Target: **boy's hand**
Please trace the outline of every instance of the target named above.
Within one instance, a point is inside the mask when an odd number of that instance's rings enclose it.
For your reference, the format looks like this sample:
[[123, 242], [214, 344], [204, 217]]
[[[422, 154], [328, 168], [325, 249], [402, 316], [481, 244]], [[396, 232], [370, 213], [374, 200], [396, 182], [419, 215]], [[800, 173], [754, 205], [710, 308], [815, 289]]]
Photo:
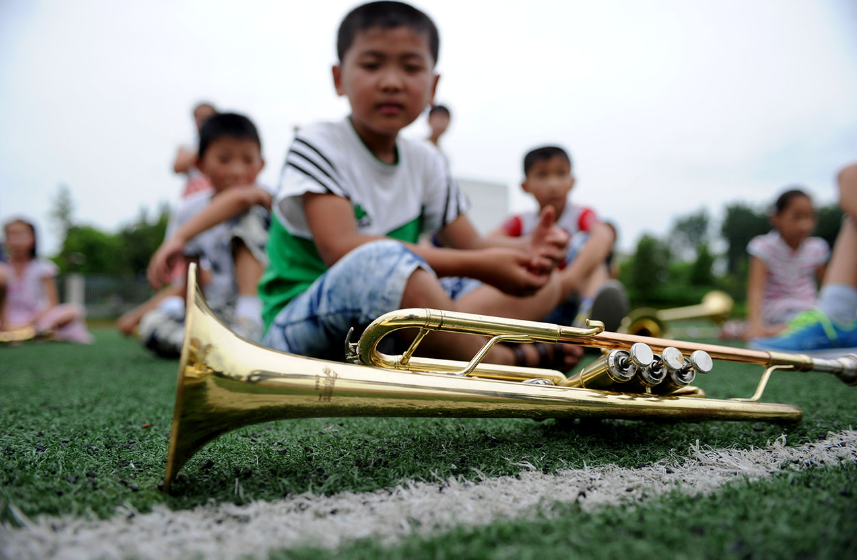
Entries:
[[541, 211], [539, 223], [530, 237], [530, 253], [533, 257], [533, 261], [530, 266], [533, 272], [540, 274], [548, 274], [565, 260], [567, 248], [570, 237], [567, 232], [555, 226], [556, 210], [551, 206], [547, 206]]
[[152, 288], [159, 289], [170, 282], [170, 274], [177, 262], [182, 256], [184, 248], [184, 242], [174, 237], [162, 243], [151, 259], [147, 271], [147, 277]]
[[519, 296], [531, 295], [543, 287], [550, 278], [550, 274], [540, 274], [533, 271], [551, 267], [549, 261], [543, 257], [532, 256], [525, 252], [519, 250], [504, 248], [491, 248], [483, 251], [484, 258], [483, 273], [479, 279], [491, 285], [508, 294]]

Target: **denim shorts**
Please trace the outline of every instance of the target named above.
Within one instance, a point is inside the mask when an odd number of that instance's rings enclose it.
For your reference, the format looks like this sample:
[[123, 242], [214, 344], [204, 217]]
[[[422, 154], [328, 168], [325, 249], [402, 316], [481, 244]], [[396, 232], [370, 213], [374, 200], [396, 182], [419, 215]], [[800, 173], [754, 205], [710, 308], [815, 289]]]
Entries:
[[324, 273], [304, 292], [295, 297], [279, 312], [270, 326], [263, 340], [264, 345], [274, 349], [300, 355], [340, 361], [344, 359], [344, 344], [347, 333], [353, 327], [358, 334], [376, 318], [388, 312], [399, 309], [406, 285], [411, 275], [420, 267], [433, 275], [433, 271], [424, 260], [395, 240], [380, 240], [361, 245], [347, 254]]
[[[372, 321], [384, 314], [401, 308], [401, 302], [409, 277], [419, 268], [436, 275], [426, 262], [399, 242], [391, 240], [379, 240], [362, 245], [347, 254], [324, 273], [304, 292], [295, 297], [277, 315], [263, 338], [263, 344], [274, 349], [299, 355], [340, 361], [344, 359], [345, 336], [352, 327], [358, 336]], [[439, 283], [452, 300], [456, 300], [482, 285], [480, 281], [469, 278], [449, 277], [440, 279]], [[569, 325], [577, 310], [577, 302], [571, 301], [558, 307], [546, 321]], [[569, 255], [572, 259], [582, 246], [584, 238], [570, 248]]]

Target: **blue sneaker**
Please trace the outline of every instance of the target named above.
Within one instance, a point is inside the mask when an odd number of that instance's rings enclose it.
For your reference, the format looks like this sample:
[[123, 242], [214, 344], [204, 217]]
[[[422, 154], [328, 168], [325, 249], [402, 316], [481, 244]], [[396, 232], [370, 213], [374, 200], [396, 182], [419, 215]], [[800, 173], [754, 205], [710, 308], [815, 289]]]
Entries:
[[849, 353], [857, 353], [857, 319], [849, 325], [841, 325], [834, 322], [824, 313], [817, 309], [811, 309], [801, 313], [792, 320], [786, 330], [772, 337], [749, 340], [748, 347], [752, 349], [806, 354], [811, 356], [818, 357], [836, 358]]

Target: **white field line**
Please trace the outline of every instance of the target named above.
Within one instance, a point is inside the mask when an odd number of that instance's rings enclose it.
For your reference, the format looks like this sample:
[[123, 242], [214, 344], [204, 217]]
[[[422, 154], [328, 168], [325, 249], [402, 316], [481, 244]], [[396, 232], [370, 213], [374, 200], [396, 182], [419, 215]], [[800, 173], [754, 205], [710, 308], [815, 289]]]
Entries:
[[550, 475], [530, 470], [532, 465], [521, 463], [526, 469], [518, 475], [482, 479], [476, 483], [455, 479], [403, 484], [393, 489], [361, 493], [347, 492], [331, 496], [301, 494], [275, 502], [258, 501], [245, 505], [211, 504], [186, 511], [172, 511], [162, 506], [145, 515], [126, 509], [109, 520], [91, 521], [75, 518], [39, 518], [35, 523], [22, 517], [25, 527], [0, 526], [0, 556], [12, 559], [40, 558], [73, 559], [95, 558], [155, 560], [185, 559], [198, 556], [207, 559], [266, 558], [269, 551], [303, 545], [335, 548], [353, 539], [372, 537], [387, 543], [414, 532], [424, 534], [462, 526], [484, 525], [502, 519], [530, 518], [537, 512], [552, 515], [552, 504], [578, 502], [584, 510], [642, 501], [677, 489], [690, 495], [710, 493], [722, 485], [740, 478], [758, 480], [782, 471], [857, 462], [857, 431], [830, 433], [826, 439], [797, 447], [786, 447], [785, 435], [765, 448], [745, 450], [691, 448], [691, 456], [640, 468], [630, 469], [607, 466], [560, 471]]

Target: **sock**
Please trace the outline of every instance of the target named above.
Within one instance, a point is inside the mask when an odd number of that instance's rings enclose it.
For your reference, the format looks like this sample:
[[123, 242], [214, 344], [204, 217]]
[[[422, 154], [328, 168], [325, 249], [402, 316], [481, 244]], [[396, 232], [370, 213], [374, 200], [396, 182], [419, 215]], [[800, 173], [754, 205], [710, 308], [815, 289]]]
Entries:
[[255, 295], [239, 295], [237, 299], [236, 308], [236, 317], [250, 319], [257, 323], [261, 323], [261, 317], [262, 303], [259, 297]]
[[184, 298], [177, 296], [171, 296], [164, 298], [156, 307], [172, 317], [181, 318], [184, 316], [185, 308], [185, 303]]
[[818, 299], [818, 307], [833, 320], [838, 323], [844, 325], [851, 325], [857, 318], [857, 288], [847, 284], [829, 284], [822, 287]]

